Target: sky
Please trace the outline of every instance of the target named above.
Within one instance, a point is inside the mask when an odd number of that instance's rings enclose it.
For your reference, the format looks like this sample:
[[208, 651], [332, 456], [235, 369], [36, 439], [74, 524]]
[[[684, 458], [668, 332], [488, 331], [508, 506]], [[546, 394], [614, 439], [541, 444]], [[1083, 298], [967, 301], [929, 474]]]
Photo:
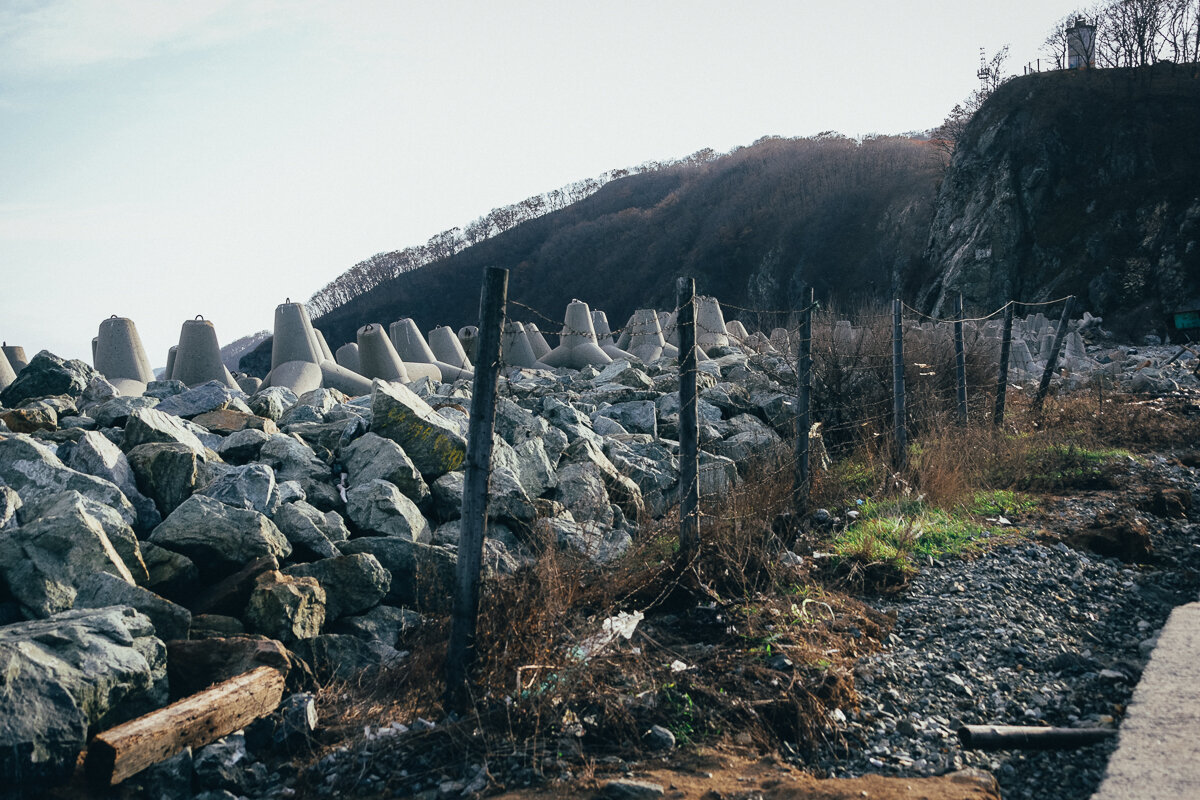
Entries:
[[0, 0], [0, 339], [34, 353], [42, 349], [88, 361], [99, 322], [112, 315], [133, 318], [152, 364], [162, 367], [185, 319], [211, 319], [222, 344], [272, 325], [274, 307], [286, 299], [305, 300], [348, 267], [377, 253], [424, 243], [435, 233], [467, 223], [491, 210], [611, 169], [682, 157], [708, 146], [723, 152], [769, 135], [804, 136], [832, 130], [851, 136], [929, 130], [976, 87], [981, 47], [989, 54], [1009, 44], [1008, 71], [1019, 75], [1058, 21], [1078, 5], [1057, 0], [862, 2], [655, 0], [519, 0], [414, 2], [395, 0]]

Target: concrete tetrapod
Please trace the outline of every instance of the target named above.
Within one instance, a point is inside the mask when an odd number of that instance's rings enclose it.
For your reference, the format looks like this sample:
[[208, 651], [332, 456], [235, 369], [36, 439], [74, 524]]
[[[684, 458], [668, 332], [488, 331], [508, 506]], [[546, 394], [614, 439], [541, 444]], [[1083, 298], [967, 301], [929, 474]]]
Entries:
[[370, 379], [380, 378], [387, 381], [408, 383], [411, 379], [405, 364], [396, 351], [391, 341], [381, 325], [377, 323], [369, 323], [357, 330], [357, 348], [361, 372], [366, 377]]
[[415, 379], [424, 376], [419, 374], [424, 365], [433, 365], [439, 374], [430, 376], [436, 380], [451, 382], [460, 379], [473, 377], [473, 371], [437, 360], [412, 318], [402, 318], [389, 325], [390, 338], [397, 351], [405, 361], [410, 373]]
[[357, 342], [350, 342], [341, 346], [336, 352], [335, 357], [336, 363], [345, 368], [366, 375], [361, 368], [361, 360], [359, 348]]
[[328, 345], [321, 331], [314, 327], [313, 330], [317, 342], [318, 348], [324, 359], [336, 363], [335, 357]]
[[154, 373], [143, 347], [135, 325], [132, 320], [114, 315], [101, 322], [96, 340], [94, 366], [125, 396], [140, 396], [145, 392], [147, 384], [155, 379]]
[[190, 388], [215, 380], [223, 383], [231, 389], [240, 389], [222, 361], [218, 339], [211, 322], [198, 315], [195, 319], [183, 321], [174, 360], [171, 366], [170, 379], [181, 381]]
[[601, 310], [593, 310], [592, 315], [593, 325], [597, 338], [597, 342], [601, 349], [614, 360], [628, 359], [632, 354], [617, 346], [613, 339], [610, 326], [605, 312]]
[[15, 345], [9, 346], [5, 341], [0, 347], [7, 358], [14, 372], [18, 374], [29, 364], [23, 347]]
[[436, 359], [465, 370], [473, 370], [473, 366], [454, 331], [447, 326], [440, 326], [429, 332], [428, 340], [429, 346]]
[[564, 318], [564, 327], [560, 336], [560, 344], [540, 360], [548, 366], [581, 369], [586, 366], [602, 366], [612, 363], [612, 358], [600, 348], [597, 342], [590, 311], [587, 304], [576, 299], [568, 305]]
[[751, 336], [742, 323], [738, 319], [725, 324], [726, 333], [732, 338], [735, 344], [744, 345], [751, 340]]
[[[671, 312], [658, 312], [658, 317], [664, 338], [668, 345], [675, 350], [675, 357], [678, 357], [678, 347], [679, 339], [676, 321], [677, 317], [677, 312], [673, 311]], [[711, 360], [702, 347], [697, 346], [696, 351], [696, 357], [698, 362]]]
[[263, 380], [257, 377], [246, 375], [240, 373], [235, 378], [236, 383], [240, 390], [249, 395], [253, 395], [262, 388]]
[[478, 331], [477, 326], [469, 325], [460, 328], [457, 334], [460, 343], [473, 365], [476, 361], [477, 353]]
[[173, 372], [178, 349], [178, 345], [173, 345], [169, 347], [165, 368], [164, 368], [161, 380], [166, 381], [172, 380]]
[[501, 359], [504, 366], [537, 369], [548, 369], [547, 365], [537, 360], [521, 322], [508, 321], [504, 324], [501, 345]]
[[645, 362], [649, 363], [663, 357], [678, 357], [678, 348], [666, 343], [661, 330], [657, 312], [652, 309], [639, 309], [634, 312], [626, 326], [629, 338], [628, 352]]
[[360, 396], [371, 392], [371, 382], [358, 373], [346, 369], [323, 357], [306, 309], [302, 304], [288, 301], [276, 307], [272, 346], [272, 368], [262, 387], [284, 386], [299, 394], [323, 387], [336, 389], [352, 396]]
[[552, 349], [546, 341], [543, 335], [535, 323], [530, 322], [524, 324], [525, 333], [536, 358], [540, 359], [549, 353]]
[[727, 332], [722, 310], [716, 298], [709, 296], [698, 296], [696, 300], [696, 335], [697, 345], [707, 353], [713, 348], [728, 346], [730, 342]]
[[0, 390], [5, 389], [16, 380], [16, 373], [9, 361], [7, 355], [2, 351], [0, 351]]

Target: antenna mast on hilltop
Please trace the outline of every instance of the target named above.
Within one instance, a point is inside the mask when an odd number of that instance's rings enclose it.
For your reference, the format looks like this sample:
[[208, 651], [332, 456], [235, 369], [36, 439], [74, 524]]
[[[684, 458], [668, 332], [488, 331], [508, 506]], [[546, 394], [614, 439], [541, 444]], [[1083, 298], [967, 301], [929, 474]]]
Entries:
[[980, 66], [977, 72], [977, 76], [981, 83], [981, 87], [984, 92], [987, 92], [989, 88], [989, 78], [991, 74], [991, 70], [987, 63], [986, 51], [984, 47], [979, 47], [980, 59]]

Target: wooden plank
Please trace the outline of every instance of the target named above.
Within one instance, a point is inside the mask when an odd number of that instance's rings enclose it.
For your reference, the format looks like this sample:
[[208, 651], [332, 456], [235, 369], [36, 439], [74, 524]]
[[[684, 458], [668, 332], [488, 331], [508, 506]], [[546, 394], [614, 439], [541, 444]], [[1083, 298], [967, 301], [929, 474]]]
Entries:
[[85, 769], [90, 783], [113, 786], [135, 774], [180, 752], [185, 748], [202, 746], [242, 728], [254, 720], [267, 715], [277, 708], [283, 696], [284, 676], [273, 668], [264, 666], [225, 681], [197, 694], [98, 734], [90, 741], [85, 760]]

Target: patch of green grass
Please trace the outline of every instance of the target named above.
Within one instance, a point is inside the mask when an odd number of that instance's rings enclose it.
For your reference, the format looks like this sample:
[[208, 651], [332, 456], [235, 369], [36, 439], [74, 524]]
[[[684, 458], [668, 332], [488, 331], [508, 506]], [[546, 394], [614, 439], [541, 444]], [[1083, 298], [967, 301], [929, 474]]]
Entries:
[[976, 492], [969, 503], [965, 504], [963, 509], [966, 513], [977, 516], [993, 517], [999, 515], [1012, 514], [1031, 510], [1037, 507], [1037, 503], [1034, 499], [1010, 490], [988, 490]]
[[689, 693], [680, 689], [675, 683], [665, 685], [661, 693], [663, 706], [668, 716], [666, 727], [675, 737], [678, 744], [688, 744], [692, 742], [696, 734], [695, 726], [697, 722], [695, 709], [695, 705]]
[[1020, 475], [1007, 477], [1015, 478], [1014, 485], [1019, 489], [1043, 491], [1058, 491], [1075, 488], [1088, 488], [1107, 485], [1106, 467], [1117, 461], [1133, 457], [1129, 451], [1121, 449], [1095, 449], [1069, 444], [1057, 444], [1031, 450], [1026, 454]]

